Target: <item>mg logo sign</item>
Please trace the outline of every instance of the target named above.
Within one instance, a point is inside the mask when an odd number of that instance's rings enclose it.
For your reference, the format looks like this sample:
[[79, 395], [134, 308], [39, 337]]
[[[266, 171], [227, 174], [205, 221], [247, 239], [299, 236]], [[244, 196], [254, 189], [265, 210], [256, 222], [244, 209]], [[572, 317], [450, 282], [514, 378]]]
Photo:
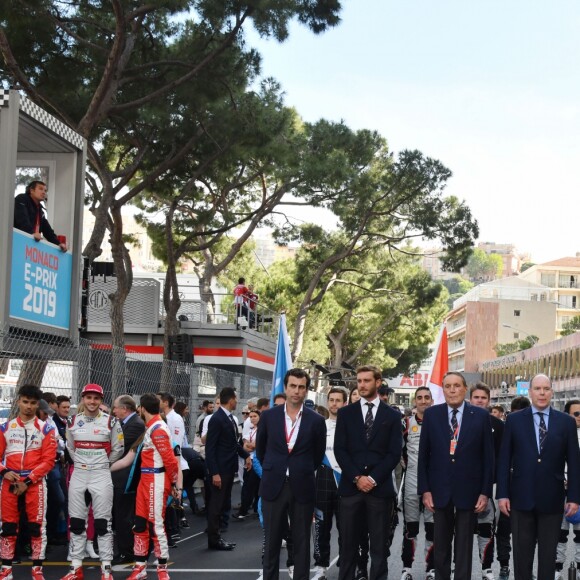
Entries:
[[109, 300], [107, 295], [104, 291], [100, 290], [95, 290], [89, 293], [89, 304], [92, 309], [97, 310], [103, 310], [108, 306]]

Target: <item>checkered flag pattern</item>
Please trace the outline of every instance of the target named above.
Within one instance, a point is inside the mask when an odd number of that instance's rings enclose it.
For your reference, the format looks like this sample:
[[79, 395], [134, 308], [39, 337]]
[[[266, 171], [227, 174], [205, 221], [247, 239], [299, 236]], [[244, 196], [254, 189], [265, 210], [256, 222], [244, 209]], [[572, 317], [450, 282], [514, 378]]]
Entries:
[[[83, 150], [84, 138], [67, 125], [34, 103], [24, 95], [20, 95], [20, 108], [21, 112], [27, 115], [51, 131], [77, 148]], [[0, 107], [9, 106], [10, 96], [10, 91], [5, 89], [0, 89]]]

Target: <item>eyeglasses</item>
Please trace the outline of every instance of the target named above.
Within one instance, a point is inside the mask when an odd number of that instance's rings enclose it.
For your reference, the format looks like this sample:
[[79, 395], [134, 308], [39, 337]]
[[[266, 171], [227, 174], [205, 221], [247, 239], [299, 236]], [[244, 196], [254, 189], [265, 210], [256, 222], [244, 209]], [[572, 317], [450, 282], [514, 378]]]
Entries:
[[575, 411], [571, 414], [575, 417], [580, 417], [580, 411]]
[[242, 412], [242, 415], [249, 415], [249, 412]]

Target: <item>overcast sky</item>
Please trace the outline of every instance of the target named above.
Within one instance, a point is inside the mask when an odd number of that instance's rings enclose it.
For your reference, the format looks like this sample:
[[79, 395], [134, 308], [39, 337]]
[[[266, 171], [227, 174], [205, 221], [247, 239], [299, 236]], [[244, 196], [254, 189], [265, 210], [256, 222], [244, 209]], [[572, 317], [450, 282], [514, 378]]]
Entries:
[[385, 136], [393, 152], [412, 147], [442, 161], [454, 173], [446, 191], [467, 201], [480, 225], [480, 240], [515, 244], [521, 252], [529, 252], [534, 262], [543, 262], [580, 252], [578, 177], [580, 162], [580, 3], [576, 0], [396, 0], [345, 0], [341, 26], [318, 37], [296, 24], [288, 41], [280, 45], [248, 38], [263, 54], [263, 73], [281, 81], [287, 100], [308, 122], [323, 117], [337, 121], [343, 118], [350, 127], [375, 129]]

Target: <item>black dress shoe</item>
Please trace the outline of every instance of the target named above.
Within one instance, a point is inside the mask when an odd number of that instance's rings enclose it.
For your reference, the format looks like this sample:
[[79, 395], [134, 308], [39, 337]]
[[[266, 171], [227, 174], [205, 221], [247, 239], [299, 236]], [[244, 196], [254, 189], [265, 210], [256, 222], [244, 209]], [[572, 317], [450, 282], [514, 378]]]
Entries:
[[131, 564], [135, 563], [135, 557], [132, 555], [125, 554], [121, 554], [113, 558], [112, 564], [115, 565], [122, 565]]
[[235, 548], [235, 544], [228, 543], [226, 542], [222, 539], [220, 539], [217, 543], [208, 545], [208, 549], [212, 550], [227, 551], [231, 551]]

